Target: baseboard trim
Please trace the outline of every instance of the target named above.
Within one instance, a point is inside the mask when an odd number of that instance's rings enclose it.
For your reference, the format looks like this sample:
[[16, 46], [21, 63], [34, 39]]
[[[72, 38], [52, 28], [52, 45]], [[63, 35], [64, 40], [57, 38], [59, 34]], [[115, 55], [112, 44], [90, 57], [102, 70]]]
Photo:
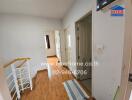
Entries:
[[37, 73], [45, 71], [47, 71], [47, 69], [41, 69], [43, 70], [38, 70]]
[[58, 57], [55, 55], [51, 56], [47, 56], [48, 58], [53, 57]]

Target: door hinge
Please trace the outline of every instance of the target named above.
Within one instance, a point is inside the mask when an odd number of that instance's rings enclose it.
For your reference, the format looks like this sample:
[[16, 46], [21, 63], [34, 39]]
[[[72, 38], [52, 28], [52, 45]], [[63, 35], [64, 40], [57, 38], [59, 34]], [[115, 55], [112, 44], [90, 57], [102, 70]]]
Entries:
[[129, 77], [128, 81], [131, 82], [132, 82], [132, 73], [129, 73]]

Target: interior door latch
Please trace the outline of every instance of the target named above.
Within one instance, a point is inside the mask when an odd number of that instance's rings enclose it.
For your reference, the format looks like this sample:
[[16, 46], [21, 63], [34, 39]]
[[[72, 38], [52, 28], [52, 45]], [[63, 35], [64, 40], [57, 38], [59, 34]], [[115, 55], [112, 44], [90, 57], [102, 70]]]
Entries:
[[132, 82], [132, 73], [129, 73], [129, 82]]

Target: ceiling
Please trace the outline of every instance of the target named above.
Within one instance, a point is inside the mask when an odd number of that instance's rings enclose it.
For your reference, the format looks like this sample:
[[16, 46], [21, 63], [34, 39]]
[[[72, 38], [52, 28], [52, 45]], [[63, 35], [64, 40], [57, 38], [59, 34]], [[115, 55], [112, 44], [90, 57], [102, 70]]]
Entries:
[[63, 18], [68, 11], [71, 7], [75, 0], [0, 0], [0, 13], [18, 14], [30, 15], [35, 16], [40, 16], [50, 18], [54, 18], [59, 19]]

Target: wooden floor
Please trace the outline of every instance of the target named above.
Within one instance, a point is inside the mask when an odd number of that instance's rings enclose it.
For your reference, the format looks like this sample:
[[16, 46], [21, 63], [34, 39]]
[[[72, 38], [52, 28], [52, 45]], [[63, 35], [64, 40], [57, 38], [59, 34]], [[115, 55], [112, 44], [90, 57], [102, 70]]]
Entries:
[[[74, 79], [73, 75], [69, 74], [54, 74], [52, 78], [50, 79], [49, 80], [47, 70], [42, 71], [38, 72], [37, 76], [36, 77], [33, 81], [34, 85], [34, 87], [32, 91], [28, 90], [25, 91], [22, 95], [22, 100], [68, 100], [68, 97], [66, 92], [62, 83], [67, 80]], [[56, 67], [57, 59], [56, 57], [50, 57], [52, 58], [48, 58], [48, 61], [51, 65], [52, 63], [52, 71], [58, 71], [56, 70], [63, 71], [69, 71], [66, 68], [62, 67], [61, 68], [58, 64]]]

